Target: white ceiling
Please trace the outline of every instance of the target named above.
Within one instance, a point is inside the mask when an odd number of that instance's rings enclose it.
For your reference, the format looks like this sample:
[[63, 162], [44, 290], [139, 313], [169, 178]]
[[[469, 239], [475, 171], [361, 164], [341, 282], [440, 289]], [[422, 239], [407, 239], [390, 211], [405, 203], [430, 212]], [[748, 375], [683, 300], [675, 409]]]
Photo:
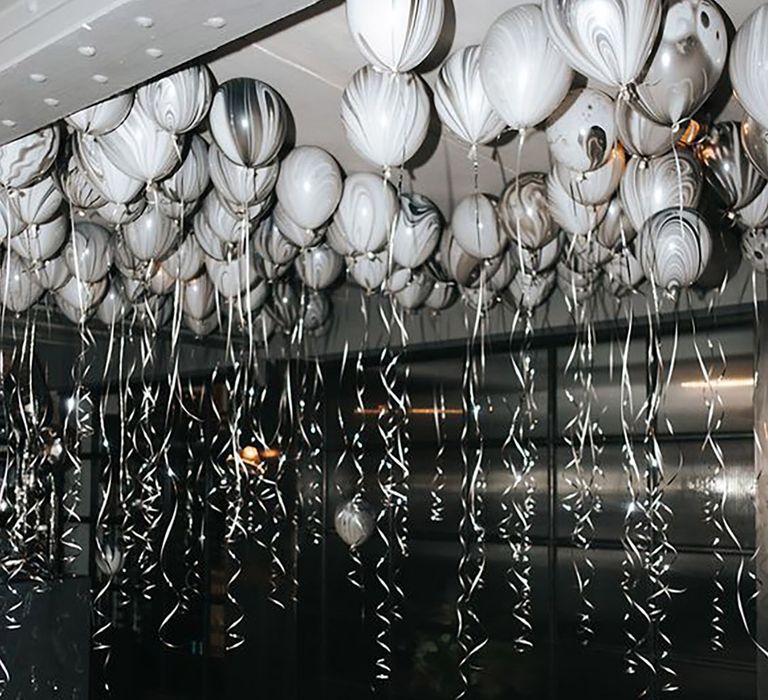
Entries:
[[[219, 81], [238, 76], [257, 77], [271, 84], [281, 92], [292, 110], [296, 131], [296, 144], [319, 144], [335, 155], [347, 172], [376, 170], [356, 154], [346, 141], [339, 115], [341, 95], [347, 82], [364, 61], [356, 49], [347, 29], [344, 4], [339, 0], [322, 0], [310, 9], [255, 35], [251, 41], [219, 53], [211, 65]], [[435, 117], [428, 143], [411, 163], [405, 186], [431, 197], [447, 215], [459, 199], [473, 191], [473, 168], [465, 146], [441, 129]], [[482, 41], [490, 25], [504, 11], [517, 4], [520, 0], [448, 0], [451, 9], [441, 44], [422, 70], [428, 83], [434, 85], [440, 61], [453, 50]], [[481, 191], [498, 194], [511, 173], [517, 170], [518, 142], [510, 137], [496, 154], [489, 147], [481, 150], [479, 184]], [[538, 132], [526, 141], [521, 164], [521, 170], [546, 170], [549, 164], [543, 133]], [[758, 0], [738, 0], [727, 3], [724, 9], [737, 28], [758, 4]], [[738, 108], [729, 108], [728, 112], [738, 119]]]

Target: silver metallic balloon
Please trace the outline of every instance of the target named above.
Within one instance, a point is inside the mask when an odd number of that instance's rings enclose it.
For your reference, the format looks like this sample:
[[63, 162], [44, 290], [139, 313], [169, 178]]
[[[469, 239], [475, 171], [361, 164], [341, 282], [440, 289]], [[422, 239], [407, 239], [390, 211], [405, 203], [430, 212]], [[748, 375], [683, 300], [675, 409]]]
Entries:
[[442, 229], [442, 223], [440, 212], [431, 200], [421, 194], [402, 194], [400, 198], [400, 206], [395, 221], [390, 244], [392, 257], [395, 263], [405, 268], [417, 268], [426, 262], [431, 256], [437, 247]]
[[499, 224], [510, 240], [530, 249], [536, 249], [545, 245], [556, 237], [557, 231], [550, 216], [547, 195], [546, 175], [542, 173], [530, 172], [521, 174], [508, 184], [503, 193], [497, 208]]
[[765, 181], [757, 170], [753, 167], [741, 142], [740, 125], [736, 122], [720, 122], [712, 126], [706, 136], [697, 143], [695, 150], [696, 155], [705, 168], [705, 174], [708, 182], [718, 194], [727, 209], [739, 209], [750, 203], [760, 192], [765, 185]]
[[71, 275], [62, 255], [59, 255], [55, 257], [36, 265], [34, 272], [38, 282], [46, 291], [54, 291], [62, 287], [69, 279]]
[[287, 108], [281, 96], [270, 85], [251, 78], [235, 78], [222, 84], [215, 95], [209, 117], [210, 130], [214, 140], [223, 153], [236, 164], [248, 167], [262, 167], [274, 159], [284, 144], [287, 125]]
[[659, 156], [667, 152], [673, 147], [676, 140], [671, 128], [655, 122], [633, 107], [629, 99], [620, 96], [616, 101], [615, 117], [618, 136], [627, 153], [645, 158]]
[[613, 99], [603, 92], [589, 88], [582, 88], [571, 91], [560, 106], [546, 122], [546, 136], [552, 158], [556, 161], [577, 172], [593, 170], [605, 164], [613, 152], [617, 137], [615, 117], [615, 108]]
[[712, 254], [712, 240], [710, 231], [706, 223], [697, 210], [688, 208], [681, 209], [675, 207], [655, 213], [646, 223], [638, 235], [638, 253], [645, 275], [657, 286], [670, 292], [693, 285], [705, 270]]
[[741, 139], [745, 152], [751, 163], [764, 178], [768, 179], [768, 129], [760, 124], [749, 116], [745, 116], [741, 124]]
[[636, 157], [631, 158], [627, 165], [622, 181], [620, 195], [623, 208], [633, 228], [639, 232], [649, 218], [658, 212], [673, 207], [681, 207], [694, 208], [698, 205], [702, 190], [701, 168], [688, 152], [680, 150], [672, 152], [649, 161]]

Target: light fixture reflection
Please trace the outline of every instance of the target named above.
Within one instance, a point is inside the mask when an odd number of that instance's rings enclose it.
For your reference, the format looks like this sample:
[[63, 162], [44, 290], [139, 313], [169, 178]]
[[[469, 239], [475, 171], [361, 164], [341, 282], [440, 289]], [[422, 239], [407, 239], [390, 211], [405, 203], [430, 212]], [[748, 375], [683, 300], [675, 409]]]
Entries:
[[688, 389], [704, 389], [710, 386], [716, 389], [745, 388], [752, 388], [754, 385], [754, 379], [751, 377], [736, 377], [732, 378], [726, 378], [712, 379], [709, 383], [703, 379], [681, 382], [681, 387]]
[[[412, 407], [407, 410], [408, 415], [441, 416], [463, 416], [463, 409], [453, 408], [428, 408]], [[354, 412], [356, 415], [373, 416], [377, 416], [390, 413], [389, 409], [384, 405], [380, 405], [374, 408], [363, 408], [357, 407]]]

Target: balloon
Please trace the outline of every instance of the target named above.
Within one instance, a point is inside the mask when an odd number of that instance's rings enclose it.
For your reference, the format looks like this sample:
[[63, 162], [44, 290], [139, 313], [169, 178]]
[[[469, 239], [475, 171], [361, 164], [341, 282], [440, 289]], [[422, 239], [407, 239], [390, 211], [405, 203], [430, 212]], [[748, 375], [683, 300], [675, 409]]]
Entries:
[[500, 16], [490, 28], [482, 45], [480, 56], [480, 76], [489, 100], [502, 119], [513, 129], [524, 129], [536, 126], [550, 115], [562, 101], [569, 90], [573, 77], [572, 71], [552, 42], [546, 27], [541, 9], [532, 3], [514, 7]]
[[568, 241], [566, 248], [566, 263], [576, 270], [580, 267], [588, 270], [592, 270], [598, 268], [608, 261], [613, 255], [613, 251], [600, 243], [596, 236], [573, 236]]
[[68, 281], [54, 293], [58, 300], [62, 300], [71, 306], [76, 318], [79, 319], [93, 311], [106, 294], [108, 282], [106, 278], [93, 283], [80, 280], [71, 276]]
[[633, 228], [639, 232], [647, 220], [660, 211], [674, 207], [682, 207], [695, 208], [698, 204], [702, 190], [701, 170], [697, 162], [684, 151], [670, 153], [647, 161], [634, 157], [629, 160], [622, 181], [620, 195], [622, 206]]
[[63, 252], [65, 261], [71, 274], [86, 282], [95, 282], [105, 277], [113, 262], [113, 249], [110, 235], [108, 231], [99, 225], [84, 221], [75, 224], [72, 235]]
[[333, 157], [323, 149], [315, 146], [301, 146], [292, 150], [282, 162], [277, 184], [277, 195], [283, 209], [293, 222], [306, 229], [316, 229], [323, 225], [334, 213], [342, 195], [342, 176], [340, 167]]
[[764, 187], [754, 200], [746, 206], [734, 211], [736, 219], [740, 224], [746, 228], [763, 228], [768, 226], [768, 187]]
[[321, 292], [312, 291], [307, 299], [303, 313], [303, 321], [305, 330], [309, 332], [315, 331], [321, 328], [330, 317], [331, 311], [331, 304], [327, 295]]
[[287, 281], [279, 281], [274, 286], [271, 303], [267, 308], [280, 328], [286, 333], [292, 332], [299, 317], [299, 309], [298, 298], [291, 284]]
[[326, 242], [342, 256], [346, 256], [354, 254], [354, 250], [351, 244], [339, 227], [337, 217], [334, 217], [326, 229]]
[[74, 113], [65, 118], [66, 122], [78, 131], [93, 136], [103, 135], [117, 128], [126, 118], [133, 104], [134, 97], [132, 92], [125, 92]]
[[151, 196], [152, 204], [158, 208], [163, 215], [180, 223], [184, 220], [190, 220], [200, 205], [199, 200], [194, 200], [187, 202], [179, 202], [174, 200], [167, 196], [164, 192], [153, 192]]
[[303, 228], [291, 219], [288, 215], [279, 201], [272, 212], [272, 220], [282, 235], [299, 248], [309, 247], [314, 245], [322, 238], [322, 233], [312, 229]]
[[516, 305], [522, 309], [530, 311], [543, 304], [551, 294], [556, 284], [556, 275], [554, 271], [530, 274], [519, 270], [509, 287], [509, 292]]
[[607, 203], [595, 206], [585, 206], [575, 201], [571, 196], [567, 184], [563, 183], [557, 170], [553, 170], [547, 178], [547, 189], [549, 209], [553, 220], [565, 230], [574, 235], [585, 235], [596, 229], [605, 217], [607, 210]]
[[737, 122], [722, 122], [711, 126], [709, 133], [696, 145], [695, 154], [705, 167], [705, 175], [709, 183], [718, 194], [727, 209], [739, 209], [750, 203], [760, 192], [765, 185], [765, 181], [751, 164], [741, 143], [740, 126]]
[[217, 291], [225, 298], [232, 298], [238, 296], [258, 281], [259, 277], [252, 256], [241, 256], [228, 261], [221, 261], [206, 257], [205, 265], [209, 275]]
[[752, 266], [756, 270], [763, 273], [768, 272], [768, 229], [764, 228], [756, 228], [745, 231], [741, 239], [741, 248], [743, 256]]
[[581, 172], [593, 170], [605, 164], [613, 153], [616, 140], [616, 127], [614, 102], [609, 96], [602, 92], [588, 88], [572, 90], [562, 104], [546, 122], [546, 136], [552, 158], [574, 171]]
[[162, 261], [161, 266], [173, 279], [177, 279], [183, 281], [187, 281], [197, 276], [204, 263], [204, 256], [203, 251], [194, 235], [187, 235], [174, 252]]
[[122, 282], [119, 277], [114, 277], [110, 280], [108, 289], [96, 310], [96, 316], [103, 323], [108, 326], [112, 326], [127, 317], [132, 309], [132, 304], [125, 293]]
[[510, 254], [515, 261], [518, 268], [523, 269], [526, 273], [532, 274], [546, 270], [554, 266], [560, 258], [564, 240], [564, 236], [557, 236], [541, 248], [531, 249], [517, 246], [514, 242], [511, 243]]
[[43, 289], [38, 282], [36, 277], [28, 267], [23, 259], [11, 251], [0, 266], [0, 292], [3, 306], [13, 313], [20, 313], [30, 308], [39, 298], [43, 294]]
[[98, 214], [105, 222], [119, 227], [136, 220], [144, 211], [147, 205], [145, 197], [125, 204], [119, 204], [108, 202], [97, 209]]
[[271, 215], [260, 222], [252, 240], [255, 253], [275, 264], [280, 265], [290, 264], [296, 257], [300, 249], [296, 246], [281, 233]]
[[422, 81], [417, 75], [409, 74], [383, 73], [370, 66], [366, 66], [355, 73], [343, 93], [341, 107], [341, 117], [347, 139], [357, 153], [370, 162], [387, 170], [405, 163], [417, 152], [426, 138], [430, 116], [430, 102]]
[[148, 206], [139, 218], [123, 227], [123, 233], [125, 244], [128, 250], [140, 261], [148, 261], [162, 258], [171, 250], [179, 235], [179, 227], [175, 221], [162, 214], [157, 207]]
[[198, 219], [203, 219], [213, 234], [225, 243], [237, 243], [243, 241], [250, 231], [250, 226], [240, 218], [236, 217], [222, 202], [218, 193], [214, 190], [207, 195], [200, 210], [196, 215], [194, 225], [197, 226]]
[[486, 280], [494, 274], [501, 263], [501, 257], [484, 259], [472, 256], [463, 249], [455, 239], [451, 229], [447, 228], [443, 233], [440, 245], [439, 261], [449, 275], [462, 286], [476, 286], [480, 284], [482, 275]]
[[348, 0], [346, 7], [347, 21], [351, 35], [358, 49], [368, 62], [383, 70], [398, 72], [410, 71], [424, 61], [436, 45], [442, 30], [445, 11], [444, 0], [389, 0], [382, 2], [375, 0]]
[[449, 281], [435, 280], [429, 295], [423, 303], [426, 307], [435, 311], [440, 311], [446, 309], [454, 303], [458, 295], [455, 283]]
[[154, 264], [152, 267], [152, 273], [148, 281], [148, 288], [153, 294], [160, 295], [167, 295], [175, 290], [177, 280], [171, 275], [160, 265]]
[[230, 202], [241, 203], [259, 202], [268, 199], [272, 193], [277, 182], [280, 166], [276, 160], [257, 168], [242, 166], [230, 160], [215, 143], [209, 147], [209, 162], [210, 176], [214, 186], [222, 198]]
[[159, 128], [137, 100], [123, 123], [114, 130], [97, 138], [105, 156], [120, 170], [128, 176], [145, 183], [151, 183], [161, 180], [171, 174], [180, 162], [180, 149], [173, 135]]
[[609, 203], [606, 215], [602, 222], [598, 227], [596, 233], [596, 240], [605, 247], [612, 249], [618, 246], [625, 246], [634, 239], [636, 232], [625, 212], [620, 198], [616, 197]]
[[179, 168], [169, 177], [161, 183], [161, 188], [167, 197], [176, 202], [192, 202], [201, 198], [205, 192], [210, 181], [208, 158], [208, 147], [206, 141], [199, 135], [193, 134], [190, 139], [187, 152]]
[[520, 265], [516, 247], [508, 249], [501, 259], [501, 263], [496, 271], [488, 280], [488, 287], [495, 292], [501, 292], [508, 287], [518, 270]]
[[160, 128], [172, 134], [180, 134], [190, 131], [199, 125], [208, 113], [211, 104], [214, 85], [214, 81], [210, 71], [204, 64], [198, 64], [180, 70], [153, 81], [139, 88], [135, 96], [150, 117]]
[[107, 200], [95, 189], [90, 180], [84, 173], [74, 156], [69, 158], [63, 168], [58, 174], [60, 186], [66, 198], [74, 208], [83, 210], [96, 209], [107, 204]]
[[463, 288], [461, 292], [463, 300], [470, 310], [476, 312], [479, 310], [481, 314], [485, 314], [497, 305], [499, 298], [495, 292], [488, 289], [478, 288]]
[[50, 222], [42, 224], [29, 226], [18, 235], [11, 239], [10, 244], [11, 249], [18, 255], [28, 261], [37, 263], [53, 257], [60, 251], [70, 232], [70, 224], [66, 217], [62, 215]]
[[315, 247], [303, 249], [299, 254], [295, 262], [296, 271], [303, 282], [310, 288], [314, 290], [326, 289], [334, 283], [344, 268], [344, 262], [342, 257], [326, 244], [321, 244]]
[[245, 291], [238, 297], [234, 297], [227, 299], [223, 309], [228, 316], [232, 312], [234, 312], [238, 321], [247, 328], [249, 320], [248, 316], [251, 316], [250, 323], [256, 332], [256, 319], [252, 316], [260, 311], [270, 294], [270, 284], [265, 280], [257, 280], [249, 289]]
[[641, 263], [633, 253], [627, 248], [621, 248], [611, 259], [605, 263], [604, 269], [612, 284], [612, 289], [617, 296], [621, 296], [628, 293], [639, 286], [645, 277]]
[[500, 254], [505, 244], [503, 233], [497, 223], [496, 207], [491, 198], [483, 194], [475, 194], [467, 197], [460, 201], [453, 213], [451, 224], [453, 235], [457, 243], [470, 255], [477, 258], [492, 258]]
[[656, 123], [634, 108], [627, 99], [619, 98], [616, 102], [615, 120], [619, 139], [626, 150], [629, 154], [649, 158], [664, 154], [673, 147], [675, 139], [670, 127]]
[[345, 181], [341, 200], [339, 204], [335, 219], [338, 229], [356, 253], [379, 252], [387, 242], [398, 208], [397, 198], [393, 187], [379, 176], [368, 173], [358, 173], [351, 176]]
[[239, 203], [229, 201], [221, 197], [215, 189], [213, 193], [218, 198], [223, 206], [238, 219], [247, 221], [253, 223], [261, 219], [273, 206], [273, 199], [271, 196], [264, 200], [248, 203]]
[[405, 268], [417, 268], [430, 258], [437, 246], [442, 229], [442, 224], [440, 212], [431, 200], [420, 194], [400, 195], [400, 207], [396, 217], [392, 235], [391, 244], [392, 258], [396, 264]]
[[498, 137], [505, 129], [505, 123], [491, 105], [480, 78], [480, 46], [470, 46], [453, 53], [441, 67], [435, 89], [435, 106], [440, 119], [445, 126], [460, 139], [474, 148], [481, 144], [488, 144]]
[[29, 225], [45, 223], [55, 217], [61, 207], [63, 200], [63, 195], [53, 176], [48, 176], [28, 188], [16, 190], [9, 200], [15, 214], [20, 220]]
[[43, 262], [38, 264], [37, 263], [34, 273], [39, 284], [44, 290], [53, 291], [57, 290], [67, 283], [71, 276], [62, 254]]
[[151, 332], [156, 332], [168, 323], [173, 315], [173, 305], [167, 297], [147, 294], [141, 302], [134, 307], [134, 317], [138, 325], [148, 328]]
[[393, 293], [399, 305], [406, 310], [414, 310], [422, 306], [429, 294], [434, 283], [433, 278], [422, 271], [402, 270], [400, 272], [405, 273], [403, 282], [397, 290]]
[[[227, 243], [215, 233], [203, 211], [201, 210], [194, 216], [193, 223], [193, 232], [196, 239], [206, 256], [220, 260], [224, 260], [232, 254], [241, 254], [244, 248], [242, 239], [232, 243]], [[210, 193], [206, 199], [210, 198], [213, 193]]]
[[[16, 205], [12, 196], [4, 190], [0, 189], [0, 244], [17, 235], [25, 228], [25, 222], [19, 217]], [[17, 192], [22, 192], [25, 190], [20, 190]]]
[[693, 285], [703, 272], [709, 262], [712, 250], [711, 232], [697, 209], [673, 207], [654, 214], [646, 223], [638, 235], [638, 248], [639, 256], [645, 275], [657, 286], [670, 292]]
[[765, 38], [768, 34], [768, 6], [762, 4], [750, 15], [737, 32], [731, 48], [729, 63], [729, 72], [735, 95], [748, 114], [759, 123], [764, 125], [768, 124], [768, 85], [765, 80], [765, 75], [768, 68], [768, 43]]
[[741, 139], [745, 152], [751, 163], [760, 173], [763, 177], [768, 179], [768, 130], [753, 119], [748, 116], [742, 121], [741, 128]]
[[358, 548], [368, 540], [375, 530], [375, 517], [372, 507], [360, 495], [356, 495], [353, 499], [340, 506], [335, 513], [334, 522], [335, 530], [344, 543], [353, 549]]
[[215, 95], [209, 117], [210, 130], [214, 140], [225, 156], [238, 165], [249, 167], [262, 167], [274, 159], [282, 147], [286, 137], [287, 109], [281, 96], [269, 85], [253, 78], [236, 78], [221, 84]]
[[56, 124], [27, 135], [9, 143], [0, 146], [0, 184], [8, 188], [26, 188], [44, 176], [51, 168], [56, 160], [60, 144], [60, 130]]
[[353, 281], [369, 293], [371, 293], [380, 289], [387, 277], [389, 266], [388, 256], [386, 252], [381, 253], [350, 256], [346, 258], [346, 263], [349, 274]]
[[510, 240], [532, 249], [539, 248], [555, 238], [557, 233], [551, 219], [547, 199], [546, 175], [542, 173], [531, 172], [518, 175], [505, 189], [497, 208], [499, 224]]
[[662, 34], [649, 65], [636, 89], [640, 105], [650, 118], [662, 124], [677, 125], [681, 120], [691, 117], [704, 103], [716, 86], [724, 68], [728, 52], [728, 41], [725, 22], [717, 6], [709, 0], [672, 0], [666, 8]]
[[125, 204], [136, 199], [144, 187], [144, 182], [128, 175], [114, 164], [95, 137], [80, 134], [75, 137], [73, 151], [79, 166], [95, 190], [100, 193], [105, 200], [120, 204]]
[[205, 319], [211, 315], [215, 308], [215, 296], [216, 290], [210, 278], [207, 274], [202, 274], [186, 282], [183, 286], [183, 297], [182, 308], [183, 312], [187, 317], [199, 320]]
[[219, 324], [219, 320], [215, 313], [213, 313], [204, 319], [196, 319], [183, 315], [182, 320], [186, 328], [188, 328], [196, 337], [201, 338], [211, 334], [211, 333], [215, 331]]
[[662, 18], [662, 4], [660, 0], [544, 0], [542, 7], [547, 27], [554, 43], [571, 66], [587, 77], [615, 87], [627, 86], [636, 80], [650, 55], [659, 32]]
[[565, 186], [571, 197], [576, 201], [585, 205], [597, 205], [607, 202], [618, 189], [625, 166], [625, 155], [621, 144], [617, 144], [612, 151], [608, 162], [594, 170], [581, 173], [569, 169], [560, 163], [555, 163], [553, 167], [558, 171], [558, 178]]

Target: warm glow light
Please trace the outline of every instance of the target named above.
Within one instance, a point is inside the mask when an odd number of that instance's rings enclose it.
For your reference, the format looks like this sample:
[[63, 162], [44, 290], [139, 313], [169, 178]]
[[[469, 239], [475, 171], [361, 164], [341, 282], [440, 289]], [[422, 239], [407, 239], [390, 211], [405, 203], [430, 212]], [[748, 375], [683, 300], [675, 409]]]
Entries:
[[697, 121], [690, 119], [686, 128], [678, 142], [681, 145], [690, 145], [695, 141], [701, 130], [701, 126]]
[[280, 450], [271, 448], [273, 449], [265, 449], [260, 452], [260, 457], [263, 459], [274, 459], [279, 458], [282, 454]]
[[[463, 415], [463, 410], [454, 408], [442, 408], [438, 409], [432, 408], [411, 408], [406, 412], [410, 415], [433, 415], [445, 416], [452, 415], [459, 416]], [[355, 415], [376, 416], [389, 413], [388, 408], [384, 405], [380, 405], [375, 408], [361, 408], [359, 407], [355, 409]]]
[[702, 379], [693, 381], [685, 381], [681, 383], [681, 388], [702, 389], [711, 386], [718, 389], [727, 388], [750, 388], [754, 386], [754, 381], [752, 377], [737, 377], [735, 378], [724, 378], [711, 380], [709, 383]]

